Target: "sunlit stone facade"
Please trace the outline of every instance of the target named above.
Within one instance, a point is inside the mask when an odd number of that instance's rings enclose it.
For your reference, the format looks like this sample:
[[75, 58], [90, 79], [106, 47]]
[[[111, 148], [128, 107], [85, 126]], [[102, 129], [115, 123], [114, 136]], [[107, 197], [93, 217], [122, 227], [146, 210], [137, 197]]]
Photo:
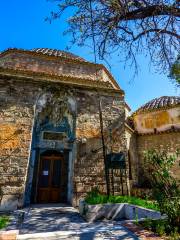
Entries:
[[[72, 54], [60, 51], [44, 49], [24, 50], [10, 49], [0, 53], [0, 197], [0, 210], [10, 210], [33, 203], [62, 202], [68, 202], [77, 206], [80, 198], [97, 185], [102, 192], [106, 192], [104, 166], [102, 148], [99, 114], [99, 100], [101, 101], [104, 130], [107, 148], [117, 152], [121, 151], [126, 152], [125, 126], [124, 128], [125, 112], [124, 93], [119, 87], [114, 79], [105, 67], [101, 65], [90, 63]], [[110, 144], [109, 137], [109, 128], [112, 124], [114, 130]], [[115, 178], [115, 192], [120, 194], [120, 187]]]

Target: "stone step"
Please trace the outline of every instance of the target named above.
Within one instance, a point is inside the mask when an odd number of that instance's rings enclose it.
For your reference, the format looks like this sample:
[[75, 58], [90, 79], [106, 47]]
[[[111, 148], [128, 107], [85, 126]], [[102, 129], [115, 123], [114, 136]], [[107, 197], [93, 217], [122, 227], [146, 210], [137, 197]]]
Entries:
[[53, 240], [58, 239], [77, 239], [75, 238], [79, 236], [77, 235], [76, 231], [55, 231], [53, 232], [36, 233], [30, 234], [21, 234], [17, 236], [17, 240], [45, 240], [49, 239]]

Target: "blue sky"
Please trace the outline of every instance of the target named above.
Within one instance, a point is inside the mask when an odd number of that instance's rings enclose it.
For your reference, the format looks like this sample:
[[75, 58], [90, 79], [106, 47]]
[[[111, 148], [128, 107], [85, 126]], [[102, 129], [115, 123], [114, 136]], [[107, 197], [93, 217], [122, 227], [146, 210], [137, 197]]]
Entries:
[[[1, 0], [0, 3], [0, 51], [10, 47], [14, 47], [28, 49], [39, 47], [56, 48], [64, 51], [70, 40], [70, 36], [64, 36], [63, 33], [67, 26], [65, 21], [66, 17], [65, 15], [63, 19], [55, 21], [51, 24], [50, 24], [44, 20], [49, 15], [52, 10], [56, 9], [56, 4], [45, 0], [31, 0], [27, 1], [23, 0], [10, 1], [6, 0], [5, 1]], [[109, 61], [111, 65], [111, 72], [119, 84], [126, 94], [126, 100], [132, 109], [133, 111], [148, 101], [156, 97], [168, 95], [179, 95], [179, 91], [166, 75], [154, 73], [153, 69], [149, 70], [148, 59], [142, 56], [139, 59], [140, 70], [138, 75], [132, 81], [133, 70], [129, 67], [124, 68], [124, 64], [120, 63], [117, 56], [113, 56]], [[74, 46], [70, 51], [90, 61], [94, 59], [91, 53], [91, 49]], [[70, 15], [69, 11], [66, 15]]]

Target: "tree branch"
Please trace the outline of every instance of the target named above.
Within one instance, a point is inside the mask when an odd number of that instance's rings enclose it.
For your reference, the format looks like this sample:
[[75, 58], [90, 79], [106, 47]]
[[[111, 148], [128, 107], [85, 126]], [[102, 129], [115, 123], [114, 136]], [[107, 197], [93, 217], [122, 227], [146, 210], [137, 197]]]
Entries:
[[139, 38], [151, 32], [155, 32], [159, 34], [166, 34], [171, 35], [177, 38], [178, 39], [180, 39], [180, 35], [176, 34], [178, 33], [173, 32], [163, 29], [148, 29], [150, 30], [145, 30], [139, 34], [135, 37], [134, 36], [133, 41], [135, 41]]

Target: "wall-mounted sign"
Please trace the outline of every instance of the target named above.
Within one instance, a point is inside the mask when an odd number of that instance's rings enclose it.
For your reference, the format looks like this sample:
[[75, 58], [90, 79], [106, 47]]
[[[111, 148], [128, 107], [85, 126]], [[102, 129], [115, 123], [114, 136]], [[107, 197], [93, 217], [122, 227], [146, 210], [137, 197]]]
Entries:
[[120, 153], [111, 153], [107, 154], [107, 159], [106, 157], [107, 163], [108, 168], [117, 169], [125, 169], [126, 167], [125, 158], [125, 154], [122, 152], [118, 152]]
[[68, 138], [67, 137], [67, 136], [65, 132], [52, 132], [44, 131], [43, 134], [43, 140], [49, 140], [54, 141], [52, 140], [61, 141]]

